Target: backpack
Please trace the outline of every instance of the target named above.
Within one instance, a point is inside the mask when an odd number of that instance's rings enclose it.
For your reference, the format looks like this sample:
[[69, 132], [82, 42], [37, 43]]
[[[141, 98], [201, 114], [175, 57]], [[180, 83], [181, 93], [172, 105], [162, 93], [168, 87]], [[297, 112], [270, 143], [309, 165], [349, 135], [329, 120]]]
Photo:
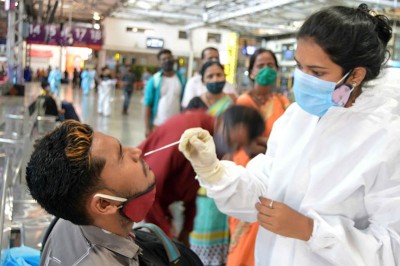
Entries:
[[[157, 226], [153, 224], [147, 223], [134, 228], [132, 232], [136, 237], [135, 242], [142, 250], [139, 256], [139, 264], [145, 266], [204, 266], [204, 265], [199, 258], [191, 249], [180, 243], [172, 240]], [[40, 252], [42, 254], [46, 242], [51, 232], [59, 218], [55, 217], [50, 224], [44, 235]], [[140, 229], [146, 229], [150, 231], [149, 233]]]
[[[191, 249], [180, 243], [173, 241], [165, 235], [165, 233], [156, 225], [147, 223], [133, 229], [133, 232], [136, 237], [135, 241], [142, 249], [142, 254], [139, 255], [139, 261], [140, 265], [151, 266], [168, 266], [202, 266], [204, 265], [196, 254]], [[147, 229], [151, 231], [151, 233], [140, 230], [143, 229]]]
[[58, 118], [59, 114], [56, 102], [55, 101], [51, 96], [46, 95], [42, 95], [37, 98], [37, 102], [38, 116], [44, 116], [48, 115], [55, 116]]

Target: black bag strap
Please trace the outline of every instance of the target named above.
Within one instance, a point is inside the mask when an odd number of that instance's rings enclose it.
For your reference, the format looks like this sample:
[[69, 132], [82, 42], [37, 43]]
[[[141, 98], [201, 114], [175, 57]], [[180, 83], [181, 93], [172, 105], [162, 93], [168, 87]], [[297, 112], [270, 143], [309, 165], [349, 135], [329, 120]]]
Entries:
[[156, 235], [163, 245], [165, 250], [167, 254], [170, 265], [174, 265], [178, 264], [181, 257], [181, 254], [179, 250], [170, 238], [157, 226], [153, 224], [147, 223], [145, 223], [134, 228], [134, 230], [139, 229], [147, 229]]
[[42, 254], [44, 248], [48, 238], [50, 234], [56, 223], [59, 219], [58, 217], [54, 217], [54, 218], [49, 225], [43, 237], [40, 250], [40, 254]]

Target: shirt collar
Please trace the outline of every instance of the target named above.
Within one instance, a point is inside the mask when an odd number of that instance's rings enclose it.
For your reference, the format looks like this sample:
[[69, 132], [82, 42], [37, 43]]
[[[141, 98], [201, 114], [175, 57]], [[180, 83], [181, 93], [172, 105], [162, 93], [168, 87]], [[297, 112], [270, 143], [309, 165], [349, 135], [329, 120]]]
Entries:
[[[161, 76], [164, 76], [164, 71], [162, 70], [160, 70]], [[175, 75], [177, 75], [177, 71], [173, 70], [175, 71], [173, 71]]]
[[140, 247], [131, 239], [125, 238], [121, 236], [117, 235], [95, 226], [89, 225], [81, 226], [80, 227], [83, 234], [89, 242], [95, 245], [101, 246], [114, 252], [122, 255], [129, 258], [133, 258], [138, 256], [140, 251]]

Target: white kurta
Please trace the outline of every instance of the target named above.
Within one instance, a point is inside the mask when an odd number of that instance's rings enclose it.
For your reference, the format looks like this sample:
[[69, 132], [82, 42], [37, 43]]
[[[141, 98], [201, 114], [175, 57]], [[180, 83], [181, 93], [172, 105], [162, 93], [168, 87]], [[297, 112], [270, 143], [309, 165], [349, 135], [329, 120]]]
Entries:
[[182, 85], [177, 75], [173, 75], [172, 77], [163, 76], [162, 82], [160, 90], [160, 98], [158, 104], [157, 113], [154, 119], [153, 123], [155, 126], [159, 126], [173, 116], [178, 114], [180, 111], [180, 100], [182, 89]]
[[255, 205], [261, 195], [284, 203], [314, 220], [314, 229], [310, 241], [303, 241], [279, 236], [260, 227], [256, 243], [256, 265], [270, 265], [275, 266], [294, 265], [315, 266], [328, 265], [352, 266], [361, 265], [400, 265], [400, 87], [400, 76], [397, 71], [397, 80], [389, 82], [386, 78], [373, 88], [366, 89], [351, 108], [333, 107], [320, 119], [305, 112], [295, 103], [290, 106], [286, 112], [275, 124], [269, 139], [267, 153], [256, 157], [244, 168], [227, 161], [222, 161], [226, 175], [217, 183], [212, 185], [200, 180], [201, 185], [206, 188], [210, 197], [214, 198], [222, 212], [250, 222], [255, 222], [257, 213]]

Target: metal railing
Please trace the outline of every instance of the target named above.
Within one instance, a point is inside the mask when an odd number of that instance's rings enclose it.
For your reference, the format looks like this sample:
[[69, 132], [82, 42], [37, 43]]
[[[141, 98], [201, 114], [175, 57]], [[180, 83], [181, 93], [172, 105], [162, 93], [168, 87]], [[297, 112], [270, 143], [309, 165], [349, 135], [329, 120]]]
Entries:
[[35, 248], [39, 248], [37, 243], [41, 241], [41, 235], [52, 219], [31, 197], [26, 188], [25, 173], [25, 166], [32, 150], [33, 146], [33, 141], [37, 138], [53, 129], [56, 123], [56, 117], [48, 116], [38, 116], [37, 99], [40, 93], [40, 87], [36, 85], [29, 86], [25, 90], [25, 95], [21, 97], [0, 96], [0, 210], [0, 247], [2, 251], [18, 244], [25, 245]]
[[1, 181], [0, 189], [1, 187], [0, 224], [0, 247], [3, 249], [9, 247], [9, 241], [11, 232], [12, 222], [13, 196], [13, 187], [16, 182], [21, 172], [21, 168], [23, 163], [23, 159], [24, 147], [27, 140], [26, 136], [27, 134], [28, 126], [33, 126], [28, 123], [24, 123], [26, 120], [26, 114], [5, 114], [4, 130], [0, 138], [1, 162], [0, 167], [2, 168], [0, 172], [1, 174]]
[[[50, 129], [51, 121], [55, 121], [55, 118], [40, 117], [38, 122], [37, 112], [35, 105], [35, 100], [28, 106], [22, 106], [16, 107], [13, 103], [11, 108], [3, 111], [2, 120], [0, 124], [0, 218], [0, 246], [1, 250], [8, 249], [14, 245], [13, 239], [18, 231], [19, 239], [19, 243], [23, 244], [24, 228], [24, 224], [15, 220], [14, 213], [16, 204], [20, 204], [19, 199], [15, 198], [15, 188], [25, 188], [25, 180], [23, 176], [25, 172], [24, 168], [32, 147], [33, 131], [38, 135], [43, 134]], [[36, 126], [41, 125], [41, 130]], [[1, 260], [1, 252], [0, 254], [0, 262]]]

